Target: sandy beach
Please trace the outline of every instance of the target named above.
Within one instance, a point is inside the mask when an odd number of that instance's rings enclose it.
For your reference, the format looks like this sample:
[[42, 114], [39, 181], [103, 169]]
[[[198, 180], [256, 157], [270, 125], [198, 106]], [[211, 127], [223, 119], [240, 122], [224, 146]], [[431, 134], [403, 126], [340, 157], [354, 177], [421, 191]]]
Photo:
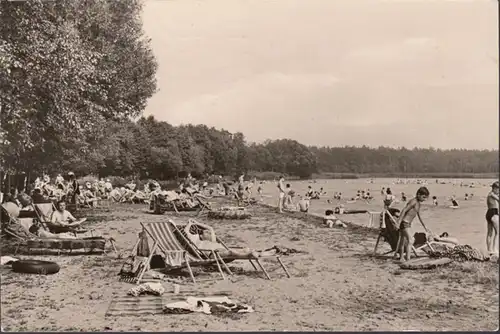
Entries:
[[[133, 285], [119, 281], [118, 273], [140, 230], [140, 222], [161, 221], [170, 217], [177, 222], [186, 222], [190, 214], [170, 215], [152, 215], [141, 205], [113, 205], [109, 212], [87, 212], [91, 226], [101, 233], [115, 238], [119, 254], [62, 256], [24, 255], [18, 257], [57, 261], [61, 267], [60, 273], [48, 276], [13, 273], [6, 265], [1, 272], [1, 310], [2, 328], [11, 331], [188, 331], [305, 330], [494, 330], [498, 328], [498, 263], [455, 263], [438, 269], [423, 271], [404, 271], [391, 259], [371, 256], [377, 231], [353, 226], [346, 229], [328, 229], [309, 219], [298, 219], [278, 214], [272, 209], [260, 206], [250, 207], [253, 218], [239, 221], [199, 219], [214, 227], [219, 236], [230, 246], [245, 246], [262, 250], [277, 245], [306, 252], [281, 257], [293, 278], [287, 278], [277, 263], [270, 260], [264, 263], [273, 280], [266, 280], [254, 271], [248, 262], [238, 261], [229, 264], [235, 275], [226, 281], [219, 280], [216, 271], [197, 272], [198, 277], [215, 279], [198, 285], [188, 284], [181, 286], [181, 291], [189, 295], [227, 293], [231, 299], [251, 305], [256, 313], [222, 316], [199, 314], [172, 315], [165, 314], [119, 317], [104, 317], [113, 298], [124, 296]], [[172, 283], [163, 282], [166, 292], [163, 296], [164, 303], [173, 298]], [[2, 240], [4, 256], [9, 245]], [[219, 199], [215, 205], [228, 204]]]

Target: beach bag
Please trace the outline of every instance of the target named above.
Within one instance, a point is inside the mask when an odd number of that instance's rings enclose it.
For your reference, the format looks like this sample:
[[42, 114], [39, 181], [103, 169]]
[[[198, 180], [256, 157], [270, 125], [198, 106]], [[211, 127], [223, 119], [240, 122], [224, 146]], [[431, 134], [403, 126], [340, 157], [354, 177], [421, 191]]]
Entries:
[[149, 257], [150, 253], [149, 245], [147, 235], [145, 231], [143, 231], [139, 233], [139, 242], [137, 248], [137, 256], [142, 257]]

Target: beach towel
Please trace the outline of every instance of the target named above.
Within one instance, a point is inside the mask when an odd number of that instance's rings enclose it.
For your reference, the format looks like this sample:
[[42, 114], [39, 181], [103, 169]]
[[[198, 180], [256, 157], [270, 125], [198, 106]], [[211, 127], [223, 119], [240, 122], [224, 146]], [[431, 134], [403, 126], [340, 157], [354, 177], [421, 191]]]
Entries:
[[18, 261], [18, 259], [8, 256], [1, 256], [0, 261], [0, 265], [7, 265], [12, 263], [13, 262]]
[[168, 314], [182, 314], [195, 312], [209, 314], [236, 313], [250, 313], [254, 312], [253, 307], [243, 304], [239, 304], [230, 300], [228, 297], [204, 297], [200, 298], [192, 297], [188, 297], [185, 301], [176, 302], [165, 305], [163, 311]]
[[489, 261], [490, 257], [484, 254], [479, 250], [468, 245], [458, 245], [452, 248], [440, 251], [428, 251], [429, 257], [434, 258], [442, 258], [446, 257], [460, 262], [469, 261], [478, 261], [482, 262]]

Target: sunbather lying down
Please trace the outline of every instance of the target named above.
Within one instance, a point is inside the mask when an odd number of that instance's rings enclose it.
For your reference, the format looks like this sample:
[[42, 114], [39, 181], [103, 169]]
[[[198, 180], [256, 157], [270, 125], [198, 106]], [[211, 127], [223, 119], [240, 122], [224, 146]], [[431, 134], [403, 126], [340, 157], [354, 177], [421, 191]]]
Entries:
[[414, 245], [421, 245], [425, 244], [426, 241], [432, 241], [439, 242], [445, 244], [447, 244], [452, 247], [459, 244], [458, 239], [453, 237], [449, 237], [449, 233], [445, 232], [438, 236], [431, 233], [415, 233], [414, 238]]
[[274, 255], [278, 252], [274, 249], [263, 251], [257, 251], [247, 248], [238, 248], [228, 249], [219, 242], [212, 227], [208, 225], [197, 222], [193, 220], [189, 220], [187, 225], [184, 227], [184, 231], [188, 239], [201, 251], [217, 251], [219, 255], [223, 257], [252, 258], [264, 257]]

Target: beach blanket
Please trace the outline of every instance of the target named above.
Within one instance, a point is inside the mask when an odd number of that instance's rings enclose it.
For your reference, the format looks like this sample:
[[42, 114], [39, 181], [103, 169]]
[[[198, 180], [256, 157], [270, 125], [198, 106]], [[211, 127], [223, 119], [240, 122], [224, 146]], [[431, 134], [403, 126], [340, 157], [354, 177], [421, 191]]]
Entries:
[[165, 305], [163, 311], [168, 314], [183, 314], [196, 312], [200, 313], [211, 314], [236, 313], [250, 313], [254, 312], [253, 308], [247, 305], [234, 302], [227, 297], [204, 297], [200, 298], [192, 297], [187, 297], [186, 301], [173, 302]]
[[468, 245], [458, 245], [449, 249], [437, 251], [427, 251], [429, 257], [434, 258], [442, 258], [446, 257], [460, 262], [467, 261], [480, 261], [482, 262], [489, 261], [490, 257], [484, 254], [479, 250]]
[[136, 297], [145, 294], [157, 295], [158, 296], [162, 295], [165, 291], [164, 287], [160, 283], [156, 282], [148, 282], [132, 288], [126, 293], [129, 295], [134, 296]]
[[87, 237], [89, 238], [73, 239], [36, 239], [27, 241], [28, 248], [39, 249], [52, 249], [75, 250], [80, 249], [101, 250], [105, 250], [106, 239], [102, 237]]
[[163, 301], [163, 297], [155, 295], [150, 295], [138, 297], [130, 296], [120, 296], [115, 298], [111, 301], [107, 311], [104, 317], [119, 316], [125, 316], [129, 317], [132, 316], [142, 317], [146, 315], [157, 314], [162, 314], [164, 302]]

